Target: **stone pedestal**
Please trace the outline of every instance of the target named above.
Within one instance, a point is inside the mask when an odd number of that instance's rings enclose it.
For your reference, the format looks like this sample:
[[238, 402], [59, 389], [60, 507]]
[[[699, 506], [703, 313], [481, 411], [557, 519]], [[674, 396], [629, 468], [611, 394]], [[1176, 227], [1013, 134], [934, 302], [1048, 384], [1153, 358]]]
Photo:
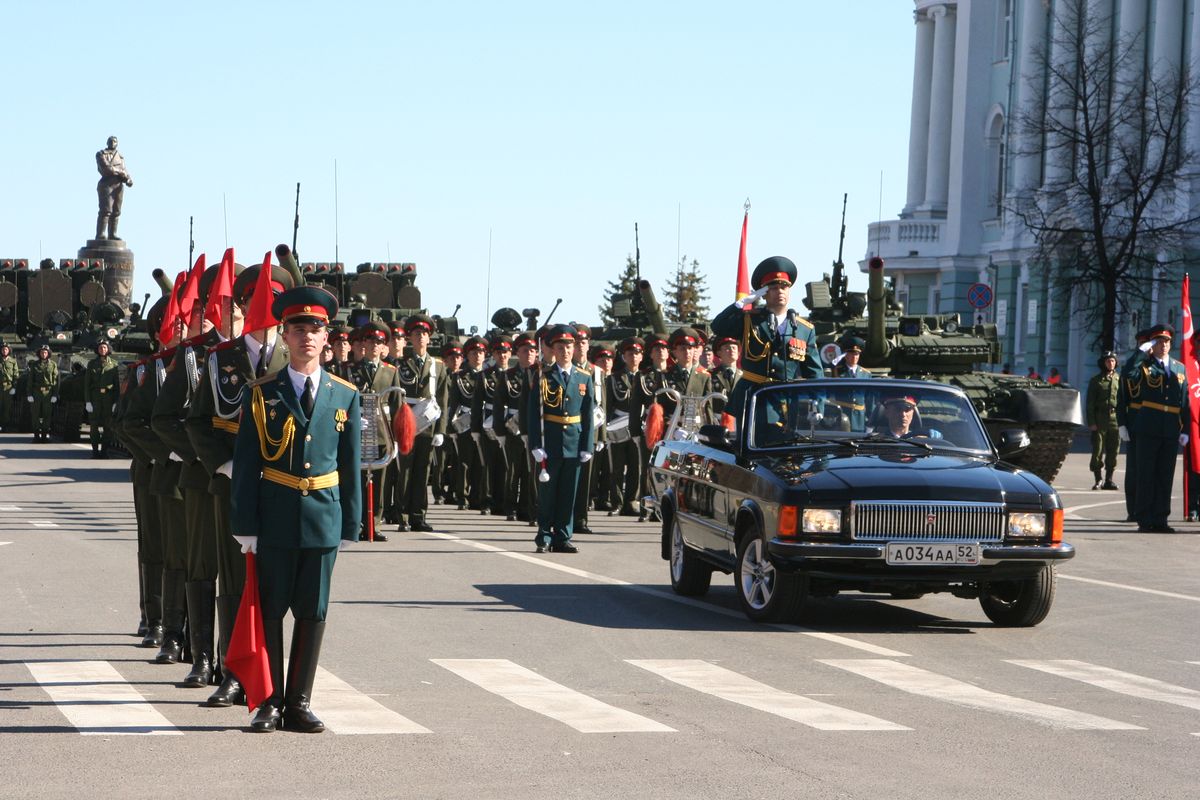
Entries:
[[134, 271], [134, 253], [126, 247], [125, 242], [120, 240], [93, 239], [87, 241], [86, 245], [79, 249], [77, 258], [82, 259], [103, 259], [104, 265], [103, 284], [107, 300], [117, 303], [127, 314], [132, 297]]

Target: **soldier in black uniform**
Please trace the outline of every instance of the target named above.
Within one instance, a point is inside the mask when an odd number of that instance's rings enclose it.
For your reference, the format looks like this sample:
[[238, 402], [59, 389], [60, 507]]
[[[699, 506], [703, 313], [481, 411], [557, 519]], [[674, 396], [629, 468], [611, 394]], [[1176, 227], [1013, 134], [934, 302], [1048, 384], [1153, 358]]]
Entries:
[[[655, 333], [645, 337], [647, 358], [643, 361], [638, 381], [635, 407], [642, 426], [641, 434], [638, 438], [642, 476], [639, 499], [653, 494], [648, 466], [650, 455], [650, 446], [646, 440], [644, 427], [651, 405], [657, 404], [663, 408], [663, 419], [664, 429], [670, 418], [667, 407], [665, 394], [659, 395], [658, 391], [668, 385], [666, 375], [669, 368], [669, 344], [664, 334]], [[645, 521], [648, 517], [658, 521], [657, 512], [651, 513], [643, 504], [638, 521]], [[670, 410], [675, 406], [672, 402]]]
[[726, 399], [714, 398], [711, 405], [712, 422], [720, 422], [728, 398], [742, 373], [738, 365], [739, 355], [739, 342], [735, 337], [716, 337], [711, 344], [714, 358], [714, 367], [710, 372], [709, 384], [706, 390], [710, 393], [723, 393]]
[[621, 502], [619, 489], [614, 480], [611, 444], [609, 440], [607, 428], [608, 412], [607, 381], [613, 370], [614, 351], [602, 345], [596, 345], [591, 348], [589, 359], [594, 368], [593, 379], [597, 394], [596, 406], [601, 409], [602, 416], [596, 415], [596, 434], [597, 444], [594, 457], [591, 463], [594, 467], [594, 477], [592, 482], [593, 508], [598, 511], [606, 511], [611, 516], [619, 507]]
[[345, 379], [349, 373], [352, 360], [350, 340], [350, 333], [342, 323], [336, 323], [329, 328], [329, 343], [333, 353], [333, 362], [329, 369], [331, 373]]
[[[673, 332], [669, 341], [674, 364], [666, 373], [668, 385], [681, 395], [701, 397], [707, 393], [710, 375], [706, 369], [699, 364], [700, 356], [704, 348], [704, 340], [700, 333], [691, 327], [682, 327]], [[668, 423], [675, 408], [675, 402], [664, 395], [664, 421]]]
[[[437, 448], [434, 453], [430, 479], [435, 503], [445, 502], [451, 504], [459, 502], [454, 496], [454, 489], [458, 468], [456, 448], [447, 440], [446, 444]], [[463, 360], [462, 347], [455, 341], [448, 341], [442, 348], [438, 359], [442, 368], [443, 380], [448, 395], [450, 377], [460, 368]], [[448, 417], [443, 426], [444, 436], [448, 427]]]
[[641, 433], [641, 418], [637, 403], [639, 372], [645, 342], [638, 336], [623, 339], [618, 346], [621, 362], [605, 381], [607, 424], [613, 471], [612, 483], [619, 499], [619, 513], [623, 516], [637, 516], [640, 511], [639, 489], [643, 464], [639, 448]]
[[506, 374], [512, 350], [511, 338], [502, 334], [496, 336], [491, 343], [493, 363], [483, 368], [479, 381], [479, 386], [473, 398], [472, 415], [472, 436], [482, 449], [483, 459], [480, 470], [483, 485], [481, 514], [490, 510], [493, 515], [507, 515], [505, 500], [505, 480], [508, 469], [507, 452], [504, 444], [507, 431], [505, 424], [505, 395]]
[[[511, 467], [506, 498], [509, 520], [522, 519], [532, 525], [536, 524], [536, 483], [533, 462], [528, 450], [528, 394], [535, 383], [538, 364], [538, 344], [533, 335], [522, 333], [513, 340], [517, 363], [506, 372], [506, 404], [510, 434], [506, 442]], [[514, 425], [517, 435], [511, 435]]]
[[[363, 394], [378, 394], [400, 385], [396, 368], [382, 360], [389, 351], [390, 331], [383, 323], [372, 321], [360, 327], [357, 332], [361, 357], [353, 366], [347, 379]], [[373, 516], [373, 535], [376, 542], [389, 541], [382, 531], [388, 495], [388, 488], [385, 476], [386, 469], [369, 470], [372, 484], [372, 495], [367, 494], [367, 469], [363, 473], [362, 492], [363, 530], [368, 531], [368, 522]], [[381, 398], [381, 404], [385, 405], [398, 401], [392, 394]], [[388, 516], [398, 522], [401, 513], [398, 508], [393, 507]], [[380, 454], [363, 452], [361, 456], [365, 459], [375, 459]], [[385, 441], [386, 430], [379, 430], [379, 441]], [[379, 422], [378, 427], [383, 427], [385, 423]]]
[[448, 432], [457, 454], [458, 471], [455, 477], [454, 494], [458, 497], [458, 509], [484, 510], [486, 490], [482, 453], [479, 437], [475, 435], [472, 410], [481, 381], [483, 364], [488, 354], [488, 342], [480, 336], [471, 336], [463, 345], [464, 365], [452, 375], [449, 388], [449, 411]]
[[405, 392], [405, 402], [409, 404], [414, 415], [417, 430], [412, 451], [399, 457], [402, 492], [401, 511], [407, 515], [408, 523], [399, 522], [400, 529], [409, 528], [414, 531], [427, 532], [434, 530], [426, 521], [430, 472], [434, 451], [446, 449], [443, 445], [447, 419], [447, 397], [449, 378], [441, 361], [428, 352], [429, 341], [436, 324], [427, 315], [417, 314], [406, 319], [405, 328], [408, 339], [408, 352], [398, 369], [399, 383]]

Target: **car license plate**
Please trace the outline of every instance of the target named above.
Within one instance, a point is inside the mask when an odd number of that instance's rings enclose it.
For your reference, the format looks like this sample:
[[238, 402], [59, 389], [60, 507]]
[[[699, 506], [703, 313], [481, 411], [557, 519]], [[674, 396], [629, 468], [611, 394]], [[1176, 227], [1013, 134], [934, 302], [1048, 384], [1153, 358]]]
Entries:
[[980, 543], [927, 543], [919, 542], [897, 543], [887, 543], [886, 552], [886, 563], [892, 565], [978, 565], [980, 560]]

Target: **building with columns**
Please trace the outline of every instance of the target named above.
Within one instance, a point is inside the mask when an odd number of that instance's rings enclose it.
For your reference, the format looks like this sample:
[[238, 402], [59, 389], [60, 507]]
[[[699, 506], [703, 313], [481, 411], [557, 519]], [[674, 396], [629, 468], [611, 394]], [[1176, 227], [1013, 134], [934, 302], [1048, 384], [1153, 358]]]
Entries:
[[[1067, 0], [915, 0], [915, 51], [906, 202], [898, 217], [869, 225], [868, 253], [859, 266], [865, 271], [868, 257], [881, 254], [895, 283], [897, 298], [909, 314], [959, 313], [964, 323], [995, 323], [1003, 345], [1003, 359], [1018, 374], [1033, 366], [1044, 376], [1054, 366], [1074, 385], [1082, 387], [1096, 370], [1095, 331], [1086, 328], [1081, 299], [1053, 289], [1048, 269], [1036, 260], [1034, 236], [1009, 212], [1015, 199], [1055, 180], [1058, 163], [1043, 156], [1047, 143], [1034, 140], [1015, 122], [1024, 110], [1043, 109], [1047, 47], [1051, 63], [1056, 63], [1062, 36], [1054, 36]], [[1136, 40], [1140, 49], [1133, 69], [1161, 70], [1200, 65], [1200, 0], [1085, 0], [1088, 11], [1112, 21], [1101, 47]], [[1132, 347], [1134, 331], [1155, 321], [1179, 322], [1178, 282], [1163, 284], [1146, 307], [1118, 322], [1118, 350]], [[1197, 175], [1176, 203], [1184, 219], [1200, 210], [1200, 164], [1186, 167]], [[1187, 150], [1200, 154], [1200, 113], [1193, 113], [1185, 128]], [[969, 304], [968, 289], [978, 282], [991, 288], [992, 303], [980, 310]], [[1181, 281], [1184, 267], [1171, 268]], [[1200, 264], [1184, 261], [1189, 271]]]

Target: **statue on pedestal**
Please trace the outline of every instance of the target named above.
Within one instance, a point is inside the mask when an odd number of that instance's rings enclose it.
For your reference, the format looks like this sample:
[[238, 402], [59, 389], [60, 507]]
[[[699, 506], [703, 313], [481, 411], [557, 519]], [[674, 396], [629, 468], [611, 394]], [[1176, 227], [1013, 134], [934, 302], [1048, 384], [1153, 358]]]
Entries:
[[117, 149], [118, 139], [114, 136], [109, 136], [106, 148], [96, 153], [97, 168], [101, 176], [97, 186], [99, 205], [96, 232], [96, 240], [106, 240], [121, 241], [117, 234], [117, 229], [123, 198], [124, 186], [132, 187], [133, 181], [125, 167], [123, 158]]

